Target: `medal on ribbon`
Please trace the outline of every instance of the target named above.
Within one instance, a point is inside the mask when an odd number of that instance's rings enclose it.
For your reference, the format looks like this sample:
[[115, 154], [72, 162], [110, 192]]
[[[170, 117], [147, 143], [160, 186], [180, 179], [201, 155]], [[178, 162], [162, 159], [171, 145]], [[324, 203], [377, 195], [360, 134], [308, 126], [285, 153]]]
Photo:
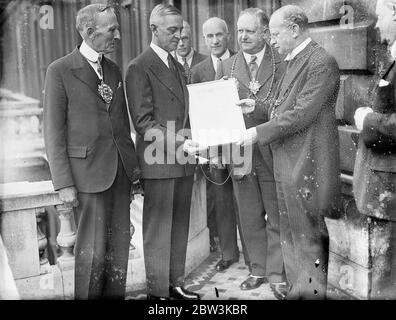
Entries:
[[109, 104], [110, 104], [112, 100], [113, 94], [112, 90], [109, 85], [105, 84], [102, 80], [101, 84], [98, 85], [98, 91], [101, 96], [106, 103]]

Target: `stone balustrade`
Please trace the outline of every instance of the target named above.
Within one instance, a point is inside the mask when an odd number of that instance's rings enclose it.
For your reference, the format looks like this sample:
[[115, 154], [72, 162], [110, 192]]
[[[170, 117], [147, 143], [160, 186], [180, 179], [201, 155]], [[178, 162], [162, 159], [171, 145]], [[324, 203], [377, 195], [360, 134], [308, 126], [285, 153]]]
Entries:
[[[73, 250], [76, 238], [76, 229], [74, 220], [73, 209], [62, 204], [57, 193], [53, 190], [52, 181], [42, 181], [38, 182], [19, 182], [0, 184], [0, 231], [9, 259], [9, 263], [20, 294], [22, 299], [73, 299], [74, 293], [74, 257]], [[194, 185], [191, 212], [189, 242], [187, 252], [186, 273], [190, 272], [206, 259], [209, 254], [209, 237], [206, 225], [206, 185], [204, 179], [199, 179]], [[131, 238], [127, 282], [127, 291], [145, 288], [145, 276], [141, 227], [143, 202], [143, 197], [137, 196], [131, 205]], [[48, 255], [48, 225], [43, 222], [59, 217], [59, 231], [56, 237], [57, 245], [61, 253], [55, 257], [55, 264], [50, 265]]]
[[[9, 263], [22, 298], [32, 299], [37, 298], [62, 298], [64, 290], [62, 283], [62, 267], [60, 263], [65, 261], [69, 262], [69, 266], [63, 266], [71, 271], [74, 264], [73, 248], [75, 239], [75, 233], [72, 228], [72, 209], [65, 208], [54, 189], [50, 180], [40, 182], [20, 182], [0, 184], [0, 230], [9, 258]], [[48, 239], [42, 229], [43, 221], [47, 214], [46, 208], [55, 206], [60, 218], [60, 230], [57, 239], [63, 253], [58, 260], [58, 265], [50, 265], [48, 258]], [[56, 277], [59, 283], [54, 283]]]

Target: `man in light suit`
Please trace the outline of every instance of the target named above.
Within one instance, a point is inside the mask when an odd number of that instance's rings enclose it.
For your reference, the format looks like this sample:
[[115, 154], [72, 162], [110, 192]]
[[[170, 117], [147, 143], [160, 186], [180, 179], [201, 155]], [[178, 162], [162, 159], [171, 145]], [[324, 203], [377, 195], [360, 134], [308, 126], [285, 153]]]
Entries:
[[185, 71], [185, 75], [187, 80], [187, 84], [191, 83], [191, 70], [194, 66], [202, 61], [208, 57], [203, 55], [196, 51], [192, 47], [192, 39], [191, 28], [187, 21], [183, 21], [183, 29], [181, 35], [181, 37], [176, 50], [174, 54], [175, 59], [182, 65]]
[[134, 147], [130, 134], [130, 129], [120, 70], [116, 64], [102, 55], [115, 51], [115, 41], [120, 39], [119, 26], [113, 9], [102, 4], [92, 4], [81, 9], [77, 14], [77, 28], [84, 41], [71, 53], [50, 64], [46, 75], [44, 99], [44, 140], [54, 187], [59, 193], [60, 198], [66, 205], [75, 206], [75, 219], [77, 226], [77, 237], [75, 245], [75, 299], [124, 298], [130, 238], [130, 191], [133, 182], [137, 182], [140, 175]]
[[270, 121], [248, 129], [240, 144], [245, 145], [256, 142], [263, 147], [271, 144], [274, 160], [274, 169], [280, 214], [281, 243], [286, 276], [290, 286], [281, 288], [282, 296], [291, 299], [323, 299], [326, 295], [328, 251], [329, 239], [324, 217], [339, 217], [340, 183], [338, 133], [335, 114], [335, 108], [339, 87], [339, 70], [335, 59], [309, 37], [308, 30], [308, 19], [300, 7], [287, 5], [274, 12], [270, 19], [271, 42], [280, 54], [286, 54], [287, 69], [277, 87], [275, 99], [269, 111]]
[[[384, 228], [385, 233], [390, 227], [391, 233], [391, 242], [386, 254], [390, 259], [385, 262], [381, 261], [381, 268], [384, 272], [379, 283], [373, 281], [373, 285], [377, 284], [378, 288], [373, 289], [372, 293], [376, 298], [387, 299], [396, 299], [396, 293], [396, 169], [396, 67], [395, 63], [396, 57], [396, 0], [378, 0], [376, 11], [378, 18], [377, 27], [380, 32], [381, 40], [388, 43], [392, 59], [383, 72], [379, 80], [372, 108], [366, 107], [358, 108], [355, 113], [356, 126], [360, 131], [360, 138], [354, 171], [354, 194], [358, 210], [371, 218], [370, 224], [386, 224], [389, 228]], [[385, 234], [383, 238], [387, 238]]]
[[[229, 177], [229, 170], [224, 166], [212, 166], [202, 166], [202, 170], [208, 178], [206, 182], [207, 189], [207, 214], [211, 248], [216, 245], [214, 237], [218, 235], [222, 257], [215, 267], [216, 271], [223, 271], [239, 259], [239, 250], [237, 244], [236, 215], [234, 204], [232, 181]], [[217, 67], [220, 62], [227, 59], [234, 54], [228, 48], [228, 42], [230, 37], [227, 25], [225, 21], [217, 17], [213, 17], [205, 21], [203, 25], [203, 33], [206, 45], [211, 53], [209, 57], [199, 63], [192, 68], [192, 83], [197, 83], [215, 80]]]
[[190, 127], [188, 113], [188, 93], [183, 68], [170, 54], [179, 44], [182, 27], [182, 17], [180, 11], [171, 5], [159, 4], [151, 11], [150, 26], [152, 33], [152, 41], [149, 47], [141, 54], [130, 62], [126, 74], [126, 92], [132, 120], [137, 133], [136, 146], [143, 179], [144, 194], [143, 221], [143, 241], [147, 283], [148, 299], [180, 299], [197, 300], [200, 296], [183, 288], [187, 244], [189, 231], [190, 208], [195, 168], [195, 157], [185, 157], [184, 151], [188, 150], [188, 144], [191, 140], [186, 139]]
[[[244, 169], [233, 165], [233, 185], [238, 208], [239, 224], [239, 229], [246, 256], [249, 262], [249, 277], [239, 285], [242, 290], [249, 290], [257, 288], [268, 279], [271, 285], [277, 288], [284, 282], [283, 273], [283, 265], [279, 234], [279, 216], [275, 184], [273, 172], [273, 161], [271, 152], [268, 146], [255, 145], [249, 156], [247, 149], [243, 150], [245, 157]], [[245, 124], [247, 128], [254, 126], [267, 121], [268, 102], [271, 101], [275, 85], [279, 79], [280, 71], [280, 60], [265, 39], [269, 39], [268, 24], [268, 19], [263, 10], [256, 8], [250, 8], [241, 12], [237, 23], [238, 31], [238, 40], [241, 50], [234, 56], [220, 64], [215, 77], [220, 80], [224, 76], [237, 79], [239, 96], [243, 103], [247, 98], [258, 101], [257, 106], [252, 113], [248, 113], [244, 115]]]

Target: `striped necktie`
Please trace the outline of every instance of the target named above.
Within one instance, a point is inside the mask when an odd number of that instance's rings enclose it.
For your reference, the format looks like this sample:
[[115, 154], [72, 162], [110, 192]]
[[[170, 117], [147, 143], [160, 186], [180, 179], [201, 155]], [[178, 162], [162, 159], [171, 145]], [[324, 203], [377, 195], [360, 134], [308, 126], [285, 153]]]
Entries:
[[170, 70], [181, 86], [181, 80], [179, 74], [179, 73], [175, 64], [174, 58], [169, 54], [168, 55], [168, 65]]
[[97, 62], [97, 69], [99, 76], [100, 74], [100, 78], [103, 82], [104, 79], [103, 77], [103, 73], [102, 64], [103, 54], [99, 54]]
[[187, 80], [188, 85], [191, 81], [190, 81], [191, 79], [191, 70], [189, 66], [186, 58], [184, 56], [183, 59], [183, 66], [185, 71], [185, 75]]
[[258, 65], [256, 61], [258, 56], [252, 55], [249, 63], [249, 67], [252, 79], [252, 80], [256, 80], [258, 68]]

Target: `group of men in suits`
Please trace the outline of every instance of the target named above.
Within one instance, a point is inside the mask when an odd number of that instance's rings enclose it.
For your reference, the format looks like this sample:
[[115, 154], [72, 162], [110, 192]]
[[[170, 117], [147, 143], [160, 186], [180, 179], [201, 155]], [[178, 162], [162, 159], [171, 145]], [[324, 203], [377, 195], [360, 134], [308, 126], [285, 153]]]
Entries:
[[[328, 238], [324, 217], [337, 217], [339, 213], [340, 182], [339, 177], [338, 134], [335, 115], [335, 107], [339, 86], [339, 70], [335, 59], [309, 37], [308, 20], [302, 9], [296, 6], [284, 6], [273, 13], [270, 21], [262, 9], [248, 8], [240, 13], [237, 24], [239, 52], [217, 66], [215, 79], [237, 79], [240, 100], [238, 104], [242, 109], [247, 130], [237, 145], [246, 156], [243, 168], [232, 163], [225, 165], [231, 174], [233, 191], [236, 201], [237, 220], [246, 263], [251, 273], [239, 287], [243, 290], [255, 289], [268, 280], [276, 299], [321, 299], [325, 297], [327, 280]], [[231, 261], [225, 260], [223, 253], [223, 265], [228, 266], [238, 258], [234, 256]]]
[[[195, 65], [196, 52], [191, 48], [191, 31], [178, 9], [171, 5], [158, 4], [150, 14], [151, 44], [145, 51], [129, 63], [125, 77], [126, 104], [122, 77], [119, 68], [103, 55], [114, 51], [116, 40], [120, 39], [119, 26], [113, 9], [101, 4], [92, 4], [81, 9], [77, 15], [77, 28], [84, 41], [72, 53], [52, 63], [47, 70], [44, 97], [44, 137], [53, 183], [65, 205], [74, 206], [77, 228], [75, 278], [75, 299], [124, 298], [130, 236], [129, 207], [133, 192], [141, 182], [144, 189], [143, 239], [148, 299], [164, 300], [173, 299], [198, 300], [201, 296], [183, 287], [193, 182], [196, 171], [196, 154], [208, 148], [191, 140], [187, 84], [222, 79], [236, 78], [238, 83], [239, 102], [247, 129], [235, 145], [246, 157], [244, 166], [223, 162], [223, 156], [210, 158], [210, 164], [202, 170], [208, 180], [208, 193], [213, 212], [209, 215], [216, 220], [222, 258], [216, 265], [216, 270], [223, 271], [239, 259], [236, 228], [238, 224], [245, 260], [250, 273], [240, 286], [241, 290], [251, 290], [268, 281], [276, 299], [323, 299], [326, 295], [328, 251], [329, 240], [324, 217], [337, 218], [340, 212], [339, 152], [335, 108], [339, 86], [339, 70], [335, 59], [309, 37], [307, 16], [300, 7], [289, 5], [276, 10], [269, 19], [262, 9], [250, 8], [241, 12], [237, 21], [239, 52], [235, 54], [228, 49], [229, 34], [226, 22], [218, 18], [210, 18], [203, 24], [203, 35], [211, 55]], [[384, 76], [374, 108], [356, 111], [357, 127], [363, 131], [355, 171], [364, 170], [364, 181], [355, 187], [359, 209], [376, 218], [394, 221], [395, 203], [395, 75], [393, 63]], [[396, 0], [380, 0], [377, 10], [380, 21], [388, 19], [394, 23], [384, 39], [395, 42]], [[130, 135], [128, 107], [136, 133], [136, 149]], [[379, 205], [376, 191], [387, 195]], [[389, 30], [387, 26], [379, 24], [381, 33]], [[371, 210], [376, 205], [382, 210]]]

